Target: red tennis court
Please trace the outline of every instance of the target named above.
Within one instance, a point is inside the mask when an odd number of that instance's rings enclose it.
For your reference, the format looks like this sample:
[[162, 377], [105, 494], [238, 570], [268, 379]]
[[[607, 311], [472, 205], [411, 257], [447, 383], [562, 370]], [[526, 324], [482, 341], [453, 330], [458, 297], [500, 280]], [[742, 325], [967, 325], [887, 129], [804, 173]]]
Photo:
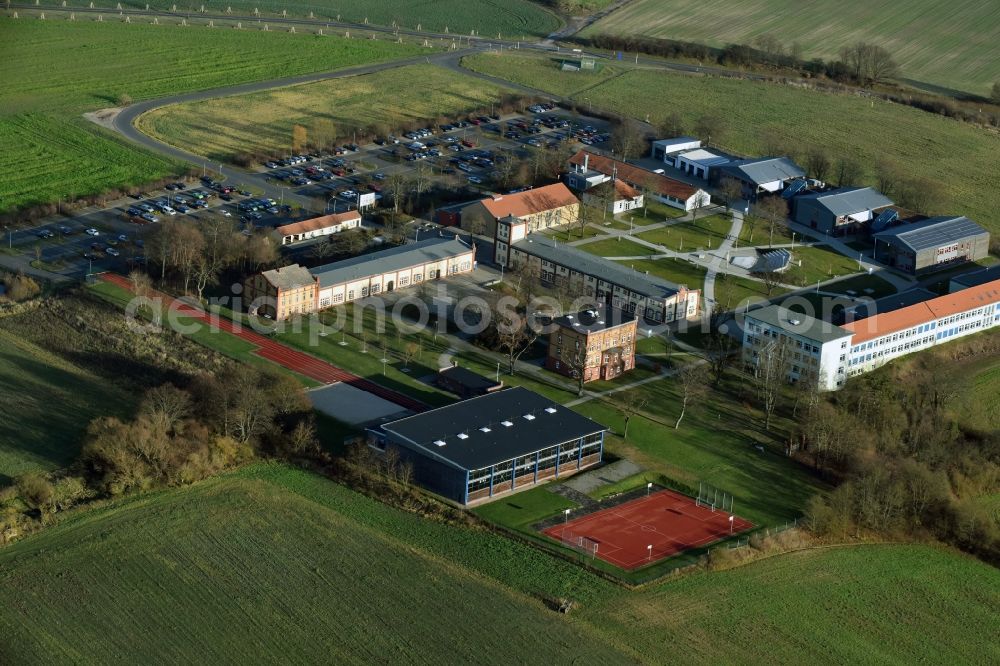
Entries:
[[669, 490], [661, 490], [642, 498], [580, 517], [544, 530], [545, 534], [568, 545], [586, 550], [601, 559], [625, 570], [632, 570], [689, 549], [708, 545], [732, 534], [742, 533], [754, 526], [750, 522], [729, 513], [696, 504], [694, 499]]

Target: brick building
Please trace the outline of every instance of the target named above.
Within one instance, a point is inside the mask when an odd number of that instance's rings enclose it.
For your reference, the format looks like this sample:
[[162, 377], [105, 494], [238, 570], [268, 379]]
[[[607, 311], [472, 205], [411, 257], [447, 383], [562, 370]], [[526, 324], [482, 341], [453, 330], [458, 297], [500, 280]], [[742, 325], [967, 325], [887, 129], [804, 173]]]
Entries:
[[318, 293], [318, 280], [306, 268], [297, 264], [293, 264], [260, 273], [249, 277], [244, 283], [243, 298], [249, 312], [277, 320], [284, 319], [295, 314], [302, 314], [315, 311]]
[[575, 223], [579, 217], [579, 201], [562, 182], [545, 186], [510, 194], [495, 194], [465, 207], [461, 211], [461, 227], [464, 231], [483, 234], [490, 237], [495, 236], [497, 223], [500, 219], [511, 217], [523, 222], [528, 233], [547, 228]]
[[582, 374], [584, 382], [599, 380], [609, 380], [633, 369], [635, 365], [635, 348], [637, 320], [634, 315], [615, 308], [605, 306], [598, 309], [588, 310], [555, 318], [552, 322], [556, 329], [549, 334], [548, 352], [545, 363], [545, 368], [576, 379]]

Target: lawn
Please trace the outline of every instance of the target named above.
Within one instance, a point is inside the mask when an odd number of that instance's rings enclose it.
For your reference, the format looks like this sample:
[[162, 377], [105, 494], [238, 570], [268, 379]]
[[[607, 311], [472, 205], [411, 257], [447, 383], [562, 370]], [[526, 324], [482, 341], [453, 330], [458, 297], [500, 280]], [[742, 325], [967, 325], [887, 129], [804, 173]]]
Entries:
[[577, 223], [573, 225], [558, 228], [552, 227], [542, 230], [540, 232], [562, 242], [570, 242], [586, 238], [590, 238], [608, 233], [611, 229], [610, 225], [603, 228], [597, 228], [593, 225], [589, 225], [581, 229]]
[[637, 662], [695, 664], [771, 663], [775, 664], [918, 663], [988, 663], [1000, 660], [1000, 646], [995, 639], [996, 616], [1000, 611], [1000, 571], [969, 557], [927, 546], [876, 545], [812, 550], [770, 558], [745, 567], [712, 574], [700, 573], [622, 598], [608, 598], [584, 609], [579, 615], [613, 644], [630, 650]]
[[692, 221], [673, 223], [667, 226], [644, 232], [638, 236], [644, 240], [655, 243], [679, 252], [717, 248], [728, 237], [732, 224], [732, 219], [718, 215], [711, 215]]
[[822, 245], [797, 247], [792, 250], [792, 265], [782, 276], [781, 280], [786, 283], [804, 286], [846, 275], [858, 273], [860, 269], [856, 258], [847, 257], [832, 250], [829, 246]]
[[647, 257], [657, 254], [656, 250], [628, 239], [622, 236], [589, 242], [576, 246], [580, 250], [603, 257], [619, 257], [636, 256]]
[[1000, 4], [971, 0], [943, 3], [938, 0], [912, 0], [902, 3], [895, 0], [850, 0], [805, 8], [793, 0], [764, 0], [735, 4], [726, 0], [636, 0], [585, 29], [583, 35], [613, 34], [673, 39], [723, 46], [732, 43], [749, 44], [756, 36], [771, 35], [784, 42], [786, 48], [796, 42], [802, 46], [804, 58], [836, 58], [840, 49], [860, 41], [871, 41], [888, 49], [900, 65], [903, 77], [983, 94], [1000, 75]]
[[767, 136], [776, 135], [803, 154], [820, 145], [833, 159], [846, 154], [861, 163], [865, 169], [864, 184], [875, 185], [875, 163], [886, 155], [905, 165], [909, 175], [940, 184], [942, 192], [932, 212], [966, 215], [998, 233], [996, 182], [1000, 181], [1000, 135], [913, 108], [854, 96], [821, 92], [774, 83], [682, 74], [616, 65], [624, 71], [619, 77], [594, 79], [581, 94], [565, 85], [574, 74], [558, 72], [545, 58], [521, 54], [467, 56], [462, 62], [474, 69], [561, 94], [568, 94], [579, 104], [587, 104], [650, 121], [656, 126], [673, 113], [678, 113], [688, 132], [702, 114], [722, 112], [726, 131], [717, 141], [723, 148], [744, 155], [763, 155]]
[[629, 267], [636, 271], [649, 273], [680, 285], [685, 285], [692, 289], [701, 289], [707, 272], [704, 268], [684, 260], [669, 258], [656, 259], [625, 260], [617, 262]]
[[126, 416], [137, 401], [134, 396], [111, 383], [5, 330], [0, 330], [0, 413], [5, 415], [0, 421], [0, 487], [7, 486], [12, 478], [29, 471], [48, 471], [68, 466], [78, 455], [89, 422], [96, 417], [109, 415]]
[[166, 107], [146, 113], [137, 122], [142, 131], [174, 145], [181, 145], [214, 159], [226, 159], [241, 151], [258, 151], [278, 154], [290, 148], [294, 124], [304, 126], [310, 136], [331, 139], [331, 133], [347, 138], [352, 130], [378, 125], [388, 131], [405, 121], [455, 115], [488, 105], [502, 94], [502, 88], [436, 66], [420, 64], [349, 78], [295, 86], [265, 92]]
[[[503, 653], [517, 661], [540, 660], [627, 663], [625, 655], [594, 637], [582, 623], [553, 614], [542, 602], [501, 582], [504, 567], [526, 582], [535, 574], [568, 578], [571, 567], [490, 533], [424, 521], [418, 516], [397, 512], [306, 472], [275, 466], [261, 466], [189, 487], [151, 494], [82, 513], [38, 536], [1, 551], [0, 629], [5, 637], [3, 651], [8, 663], [106, 663], [111, 654], [121, 663], [208, 662], [388, 663], [416, 655], [446, 663], [478, 662], [484, 653]], [[449, 550], [476, 549], [454, 559]], [[475, 565], [490, 567], [486, 577]], [[496, 561], [509, 556], [507, 566]]]
[[15, 20], [4, 17], [0, 19], [0, 54], [4, 63], [5, 78], [0, 97], [0, 209], [54, 200], [67, 194], [79, 196], [140, 183], [177, 171], [178, 165], [124, 143], [82, 118], [84, 112], [116, 106], [123, 94], [136, 101], [174, 94], [427, 53], [420, 45], [278, 32], [223, 30], [208, 31], [202, 27], [86, 20]]

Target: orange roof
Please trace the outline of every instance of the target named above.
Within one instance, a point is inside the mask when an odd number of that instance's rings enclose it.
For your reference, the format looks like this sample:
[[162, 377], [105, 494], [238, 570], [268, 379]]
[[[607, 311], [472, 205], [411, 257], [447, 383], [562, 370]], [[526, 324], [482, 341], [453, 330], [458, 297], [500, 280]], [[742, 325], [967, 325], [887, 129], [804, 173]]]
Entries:
[[614, 185], [615, 191], [617, 196], [623, 199], [633, 199], [640, 194], [635, 189], [625, 182], [619, 179], [614, 179]]
[[841, 327], [854, 333], [851, 344], [857, 344], [918, 325], [987, 305], [1000, 302], [1000, 279], [982, 285], [965, 289], [910, 306], [845, 324]]
[[585, 150], [581, 150], [570, 159], [570, 163], [582, 167], [586, 159], [588, 168], [607, 175], [615, 174], [617, 178], [625, 181], [635, 187], [645, 187], [664, 195], [672, 196], [683, 201], [687, 200], [697, 192], [699, 188], [651, 171], [610, 158], [595, 154]]
[[560, 208], [578, 203], [577, 199], [564, 184], [558, 183], [511, 194], [497, 195], [480, 201], [493, 217], [500, 219], [510, 215], [520, 218], [546, 211]]
[[356, 211], [346, 211], [348, 212], [322, 216], [290, 224], [277, 227], [275, 231], [284, 236], [291, 235], [320, 230], [329, 227], [337, 226], [345, 222], [361, 219], [361, 215]]

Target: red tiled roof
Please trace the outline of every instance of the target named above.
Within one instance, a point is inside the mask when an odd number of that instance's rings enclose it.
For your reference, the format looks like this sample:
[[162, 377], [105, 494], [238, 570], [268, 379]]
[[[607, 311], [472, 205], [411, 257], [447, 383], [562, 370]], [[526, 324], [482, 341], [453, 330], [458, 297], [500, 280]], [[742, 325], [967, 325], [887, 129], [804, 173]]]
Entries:
[[577, 199], [563, 183], [557, 183], [512, 194], [498, 195], [480, 201], [493, 217], [500, 219], [510, 215], [520, 218], [546, 211], [561, 208], [578, 203]]
[[987, 305], [1000, 302], [1000, 279], [985, 284], [942, 296], [907, 307], [844, 324], [843, 328], [854, 333], [851, 344], [857, 344], [918, 325]]
[[348, 212], [322, 216], [282, 226], [276, 228], [276, 231], [283, 236], [303, 233], [340, 225], [345, 222], [361, 219], [361, 215], [356, 211], [346, 211]]
[[698, 191], [697, 187], [688, 184], [651, 171], [610, 158], [595, 154], [585, 150], [581, 150], [568, 161], [573, 165], [582, 166], [586, 160], [589, 169], [608, 175], [614, 174], [618, 178], [635, 187], [644, 187], [657, 192], [665, 196], [670, 195], [685, 202]]

